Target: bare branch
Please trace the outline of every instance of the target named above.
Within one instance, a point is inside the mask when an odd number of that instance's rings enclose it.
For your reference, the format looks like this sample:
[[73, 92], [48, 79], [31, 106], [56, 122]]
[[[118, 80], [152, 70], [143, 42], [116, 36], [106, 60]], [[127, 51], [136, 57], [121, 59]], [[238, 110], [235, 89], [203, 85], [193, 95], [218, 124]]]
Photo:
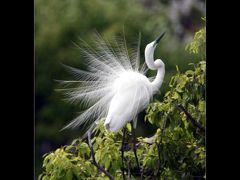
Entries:
[[131, 180], [131, 169], [130, 160], [128, 160], [128, 180]]
[[159, 143], [157, 143], [158, 155], [158, 168], [155, 174], [153, 179], [156, 180], [156, 179], [159, 174], [161, 165], [161, 161], [160, 154], [162, 142], [164, 130], [165, 130], [166, 123], [168, 116], [166, 116], [164, 120], [163, 125], [161, 128], [161, 131]]
[[123, 131], [122, 143], [121, 152], [122, 166], [122, 172], [123, 180], [125, 180], [124, 167], [124, 145], [125, 137], [126, 129], [124, 126]]
[[135, 157], [137, 165], [137, 167], [140, 175], [140, 168], [138, 159], [137, 154], [136, 139], [135, 130], [132, 120], [131, 123], [132, 130], [133, 142], [133, 150]]
[[144, 170], [144, 166], [143, 165], [141, 172], [141, 180], [143, 179]]
[[187, 118], [194, 126], [198, 128], [203, 132], [205, 132], [205, 128], [191, 116], [189, 112], [180, 104], [176, 104], [176, 107], [180, 110], [184, 112]]

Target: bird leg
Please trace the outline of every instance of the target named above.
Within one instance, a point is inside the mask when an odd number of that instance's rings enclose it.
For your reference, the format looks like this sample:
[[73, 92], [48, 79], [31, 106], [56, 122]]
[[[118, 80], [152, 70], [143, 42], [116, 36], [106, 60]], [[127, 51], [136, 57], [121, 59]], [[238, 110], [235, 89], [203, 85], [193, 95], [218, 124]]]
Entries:
[[122, 160], [122, 172], [123, 180], [125, 180], [124, 167], [124, 147], [125, 135], [126, 129], [124, 126], [123, 130], [123, 134], [122, 141], [121, 153], [122, 157], [121, 156]]
[[95, 156], [91, 141], [91, 134], [92, 133], [88, 132], [88, 145], [90, 149], [91, 153], [92, 160], [93, 166], [94, 164], [97, 168], [99, 170], [105, 174], [105, 175], [109, 177], [110, 180], [114, 180], [113, 176], [108, 172], [101, 166], [96, 162]]
[[132, 132], [133, 140], [133, 150], [135, 157], [137, 165], [139, 171], [140, 173], [140, 168], [137, 156], [136, 148], [137, 150], [136, 145], [136, 137], [135, 133], [136, 125], [136, 120], [133, 121], [135, 122], [131, 121]]

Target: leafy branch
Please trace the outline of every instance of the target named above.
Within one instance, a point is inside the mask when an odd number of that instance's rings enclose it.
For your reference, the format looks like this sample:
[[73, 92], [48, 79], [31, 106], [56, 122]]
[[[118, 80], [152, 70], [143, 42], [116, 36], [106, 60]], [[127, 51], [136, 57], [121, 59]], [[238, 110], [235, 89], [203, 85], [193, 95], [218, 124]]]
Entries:
[[110, 180], [114, 180], [113, 176], [108, 172], [101, 166], [96, 162], [95, 155], [92, 145], [90, 137], [90, 134], [88, 140], [88, 145], [91, 151], [92, 163], [96, 166], [98, 170], [102, 172], [107, 176], [108, 176]]

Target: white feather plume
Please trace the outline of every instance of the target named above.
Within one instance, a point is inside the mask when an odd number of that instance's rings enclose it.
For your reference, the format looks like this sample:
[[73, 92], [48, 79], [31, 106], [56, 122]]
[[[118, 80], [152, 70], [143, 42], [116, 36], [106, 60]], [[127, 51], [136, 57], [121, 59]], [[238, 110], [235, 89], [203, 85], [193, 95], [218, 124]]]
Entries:
[[[66, 126], [62, 129], [73, 128], [80, 126], [86, 126], [88, 130], [92, 130], [98, 120], [106, 117], [110, 107], [110, 102], [114, 103], [114, 99], [117, 93], [121, 92], [125, 93], [130, 92], [126, 96], [133, 98], [128, 100], [129, 102], [121, 105], [126, 105], [125, 110], [132, 111], [132, 118], [135, 118], [139, 112], [141, 110], [147, 106], [153, 95], [149, 85], [144, 85], [151, 82], [153, 78], [147, 78], [145, 75], [147, 69], [145, 63], [140, 66], [140, 41], [141, 37], [139, 36], [138, 46], [129, 53], [126, 44], [125, 39], [120, 42], [116, 40], [112, 46], [107, 42], [103, 40], [99, 35], [96, 35], [95, 40], [96, 48], [90, 47], [87, 43], [83, 42], [84, 47], [80, 48], [87, 64], [87, 70], [82, 70], [64, 65], [65, 68], [74, 75], [75, 79], [74, 81], [60, 81], [64, 88], [62, 90], [65, 94], [69, 102], [76, 103], [83, 103], [86, 108], [81, 114], [74, 119]], [[69, 88], [69, 86], [77, 83], [77, 87]], [[139, 96], [145, 99], [143, 102]], [[128, 119], [125, 121], [129, 121], [133, 119]], [[128, 89], [132, 89], [131, 93]]]

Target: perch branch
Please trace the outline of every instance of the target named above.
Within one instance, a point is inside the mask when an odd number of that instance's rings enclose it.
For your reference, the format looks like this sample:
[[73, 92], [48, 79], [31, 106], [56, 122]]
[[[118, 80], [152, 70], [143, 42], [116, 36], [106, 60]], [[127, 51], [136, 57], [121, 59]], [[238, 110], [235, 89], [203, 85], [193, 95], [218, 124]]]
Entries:
[[143, 179], [144, 169], [144, 165], [141, 171], [141, 180]]
[[184, 112], [187, 118], [194, 126], [198, 128], [203, 132], [205, 132], [205, 128], [191, 116], [189, 112], [180, 104], [176, 104], [176, 107], [180, 110]]
[[130, 171], [131, 167], [130, 164], [130, 160], [128, 160], [128, 180], [131, 180], [131, 169]]
[[90, 134], [88, 134], [88, 145], [90, 149], [92, 158], [92, 162], [94, 166], [95, 165], [99, 171], [103, 172], [106, 176], [108, 176], [110, 180], [114, 180], [113, 176], [108, 172], [101, 166], [96, 162], [95, 157], [94, 151], [92, 146]]
[[136, 140], [135, 129], [133, 125], [133, 122], [131, 121], [132, 132], [133, 140], [133, 149], [136, 161], [138, 170], [140, 174], [140, 168], [138, 159], [136, 150], [137, 150], [136, 144]]
[[166, 125], [167, 117], [169, 116], [166, 116], [164, 120], [163, 125], [161, 129], [161, 131], [159, 143], [157, 143], [158, 155], [158, 167], [153, 179], [156, 180], [157, 176], [159, 175], [161, 164], [160, 152], [161, 148], [162, 142], [164, 131]]
[[125, 134], [126, 130], [127, 129], [123, 128], [123, 132], [122, 143], [121, 152], [122, 166], [122, 172], [123, 180], [125, 180], [124, 167], [124, 148]]

